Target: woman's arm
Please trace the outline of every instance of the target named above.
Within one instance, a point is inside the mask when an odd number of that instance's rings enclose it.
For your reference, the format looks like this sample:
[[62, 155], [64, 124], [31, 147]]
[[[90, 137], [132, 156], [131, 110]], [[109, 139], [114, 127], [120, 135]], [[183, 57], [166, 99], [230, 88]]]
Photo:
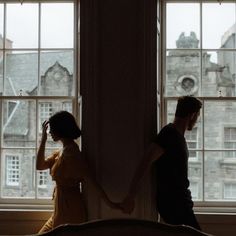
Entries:
[[36, 168], [38, 170], [44, 170], [49, 168], [49, 164], [48, 163], [45, 159], [45, 147], [47, 139], [47, 133], [48, 125], [48, 121], [44, 121], [42, 125], [42, 137], [38, 152], [37, 151]]

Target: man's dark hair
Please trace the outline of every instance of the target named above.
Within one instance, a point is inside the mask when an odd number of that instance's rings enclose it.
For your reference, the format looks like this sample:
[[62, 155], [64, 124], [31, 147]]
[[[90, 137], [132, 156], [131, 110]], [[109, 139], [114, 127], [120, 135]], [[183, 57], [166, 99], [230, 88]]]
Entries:
[[70, 138], [75, 139], [79, 138], [81, 134], [81, 130], [79, 128], [73, 115], [70, 113], [66, 111], [59, 111], [50, 117], [49, 120], [50, 130], [51, 130], [56, 133], [56, 135], [60, 137], [61, 138]]
[[192, 114], [199, 111], [200, 110], [202, 106], [202, 102], [198, 99], [192, 96], [181, 96], [183, 97], [179, 97], [177, 104], [175, 115], [177, 117], [183, 118], [189, 116], [187, 115]]

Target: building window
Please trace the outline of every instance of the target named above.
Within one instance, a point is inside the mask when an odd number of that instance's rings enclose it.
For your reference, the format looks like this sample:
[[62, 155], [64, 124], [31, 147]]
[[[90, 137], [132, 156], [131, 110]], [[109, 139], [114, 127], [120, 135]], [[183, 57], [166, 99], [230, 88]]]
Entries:
[[65, 110], [69, 112], [72, 112], [72, 104], [69, 102], [63, 102], [63, 110]]
[[44, 103], [40, 103], [40, 125], [46, 120], [53, 114], [52, 103], [50, 102], [42, 102]]
[[224, 183], [224, 198], [227, 199], [235, 200], [236, 198], [236, 183]]
[[197, 127], [194, 128], [190, 131], [186, 131], [185, 136], [189, 151], [189, 158], [197, 158], [197, 150], [196, 152], [197, 146]]
[[[66, 109], [73, 113], [77, 120], [80, 120], [79, 107], [79, 76], [78, 72], [79, 64], [79, 52], [78, 48], [80, 35], [79, 30], [79, 1], [74, 0], [66, 1], [58, 1], [54, 0], [46, 1], [24, 1], [23, 4], [17, 1], [0, 1], [0, 110], [0, 130], [1, 134], [0, 143], [1, 174], [0, 183], [0, 204], [8, 202], [15, 204], [24, 203], [24, 205], [41, 203], [49, 204], [54, 186], [47, 172], [40, 172], [35, 170], [35, 158], [41, 138], [41, 126], [42, 122], [58, 111]], [[46, 156], [56, 149], [61, 148], [60, 143], [55, 143], [48, 134], [46, 150]], [[10, 153], [11, 157], [5, 158]]]
[[17, 102], [11, 101], [8, 102], [7, 117], [9, 118], [11, 115], [17, 104]]
[[38, 187], [41, 188], [46, 188], [48, 184], [48, 171], [39, 171], [38, 180]]
[[[207, 2], [198, 0], [194, 1], [172, 1], [164, 0], [162, 8], [165, 18], [162, 25], [164, 29], [162, 55], [163, 87], [159, 90], [163, 91], [162, 109], [163, 113], [162, 119], [162, 124], [165, 124], [172, 119], [172, 114], [174, 114], [178, 97], [185, 95], [192, 95], [199, 98], [203, 104], [200, 116], [196, 125], [197, 129], [193, 129], [191, 133], [186, 132], [186, 139], [189, 150], [189, 179], [198, 179], [200, 195], [195, 200], [197, 204], [206, 206], [209, 203], [215, 202], [224, 205], [227, 200], [222, 194], [222, 190], [228, 191], [223, 183], [225, 179], [232, 181], [236, 179], [236, 163], [226, 158], [236, 158], [236, 99], [235, 95], [236, 51], [236, 13], [235, 11], [236, 5], [235, 1], [222, 2], [216, 1]], [[194, 157], [199, 157], [193, 161]]]
[[224, 153], [224, 157], [229, 158], [235, 158], [236, 156], [236, 128], [232, 127], [225, 127], [224, 130], [224, 145], [225, 149], [235, 149], [235, 151], [225, 151]]
[[6, 157], [6, 185], [9, 186], [19, 186], [20, 178], [20, 161], [18, 156], [14, 156], [8, 155]]

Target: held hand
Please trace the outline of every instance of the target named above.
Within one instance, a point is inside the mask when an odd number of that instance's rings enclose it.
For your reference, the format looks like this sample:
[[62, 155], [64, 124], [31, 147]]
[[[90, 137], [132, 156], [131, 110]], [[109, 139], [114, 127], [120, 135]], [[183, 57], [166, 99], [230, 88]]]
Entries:
[[120, 203], [116, 203], [111, 201], [110, 200], [108, 204], [110, 208], [119, 210], [123, 211], [123, 210], [120, 205]]
[[45, 120], [42, 125], [42, 141], [45, 142], [46, 142], [47, 138], [47, 132], [49, 121]]
[[120, 207], [121, 207], [124, 213], [131, 214], [133, 211], [135, 206], [135, 202], [134, 198], [133, 198], [129, 196], [128, 196], [122, 201], [124, 202], [120, 203]]

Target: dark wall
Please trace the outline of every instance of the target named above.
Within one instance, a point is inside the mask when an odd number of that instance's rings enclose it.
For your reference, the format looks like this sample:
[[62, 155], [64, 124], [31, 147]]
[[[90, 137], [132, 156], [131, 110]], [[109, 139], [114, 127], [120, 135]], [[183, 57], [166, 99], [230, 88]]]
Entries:
[[[145, 148], [156, 131], [156, 31], [156, 0], [81, 0], [81, 20], [80, 24], [81, 34], [80, 45], [81, 49], [81, 91], [83, 104], [82, 113], [82, 148], [97, 179], [113, 201], [121, 201], [128, 189], [134, 171], [141, 158]], [[90, 219], [122, 215], [119, 211], [115, 211], [108, 208], [95, 195], [91, 188], [88, 193]], [[138, 206], [134, 212], [134, 216], [145, 217], [150, 216], [149, 179], [147, 176], [141, 186], [137, 202]]]

